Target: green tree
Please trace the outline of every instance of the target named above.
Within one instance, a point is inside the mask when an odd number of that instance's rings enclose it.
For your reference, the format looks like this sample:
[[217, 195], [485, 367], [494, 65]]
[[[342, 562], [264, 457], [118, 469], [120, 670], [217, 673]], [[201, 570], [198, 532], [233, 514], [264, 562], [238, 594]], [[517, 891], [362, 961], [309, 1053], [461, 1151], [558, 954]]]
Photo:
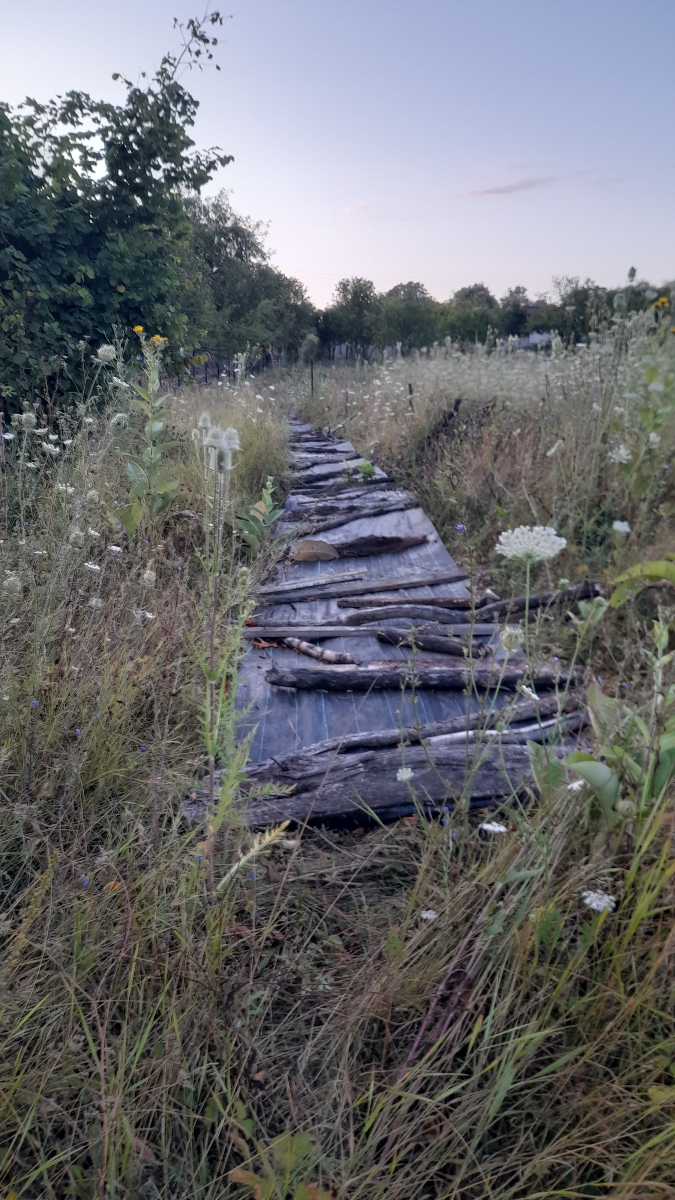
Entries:
[[371, 347], [381, 343], [381, 328], [382, 302], [372, 281], [359, 277], [354, 277], [342, 280], [336, 286], [333, 305], [325, 313], [319, 331], [322, 341], [333, 349], [337, 345], [346, 343], [349, 353], [365, 355]]
[[144, 87], [122, 79], [127, 98], [119, 105], [94, 100], [87, 94], [73, 91], [44, 105], [29, 99], [17, 110], [0, 104], [0, 390], [5, 411], [13, 411], [49, 384], [50, 375], [66, 381], [76, 366], [78, 342], [110, 341], [114, 326], [142, 325], [166, 337], [175, 362], [187, 326], [182, 304], [184, 281], [180, 258], [188, 231], [181, 194], [199, 190], [219, 167], [232, 160], [217, 149], [197, 152], [188, 131], [194, 123], [198, 103], [177, 79], [183, 68], [213, 58], [211, 30], [222, 19], [216, 14], [187, 22], [180, 54], [165, 54], [153, 79]]
[[399, 284], [385, 293], [382, 299], [382, 315], [380, 337], [381, 344], [393, 346], [400, 343], [404, 353], [408, 353], [411, 349], [432, 345], [440, 337], [441, 307], [431, 296], [422, 283], [412, 282]]

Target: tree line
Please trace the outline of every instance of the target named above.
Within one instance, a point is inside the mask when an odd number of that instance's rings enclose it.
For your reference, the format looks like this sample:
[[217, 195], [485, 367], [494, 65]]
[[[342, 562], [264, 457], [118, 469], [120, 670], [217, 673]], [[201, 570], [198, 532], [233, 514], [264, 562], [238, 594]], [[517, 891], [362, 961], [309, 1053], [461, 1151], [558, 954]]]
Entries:
[[[482, 283], [460, 289], [445, 302], [435, 300], [421, 283], [408, 281], [381, 294], [367, 278], [340, 280], [332, 303], [321, 311], [312, 306], [303, 285], [271, 265], [264, 223], [235, 214], [226, 191], [205, 199], [201, 190], [231, 158], [218, 148], [198, 152], [190, 134], [199, 104], [180, 81], [186, 66], [200, 67], [213, 57], [219, 13], [187, 22], [179, 52], [165, 55], [154, 77], [139, 84], [115, 75], [125, 93], [120, 103], [102, 102], [74, 90], [44, 105], [30, 99], [17, 109], [0, 102], [0, 399], [6, 414], [41, 400], [76, 396], [88, 350], [116, 339], [122, 345], [136, 324], [167, 339], [166, 368], [176, 375], [208, 353], [225, 363], [246, 349], [262, 362], [335, 355], [362, 356], [395, 345], [404, 353], [450, 338], [463, 344], [554, 329], [564, 338], [582, 339], [593, 322], [611, 317], [616, 294], [575, 279], [557, 280], [555, 298], [530, 299], [523, 287], [514, 287], [499, 301]], [[625, 308], [643, 307], [668, 291], [637, 282], [634, 271], [621, 294]]]

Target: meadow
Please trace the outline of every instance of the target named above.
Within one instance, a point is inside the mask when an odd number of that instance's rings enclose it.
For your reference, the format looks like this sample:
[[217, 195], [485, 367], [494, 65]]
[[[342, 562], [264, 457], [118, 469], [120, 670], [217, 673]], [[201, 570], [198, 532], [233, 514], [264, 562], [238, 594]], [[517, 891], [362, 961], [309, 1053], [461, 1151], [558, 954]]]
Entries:
[[[463, 349], [449, 342], [415, 354], [335, 365], [296, 368], [253, 374], [245, 357], [210, 389], [164, 387], [159, 374], [163, 341], [139, 330], [144, 370], [133, 374], [124, 347], [82, 347], [81, 392], [64, 412], [42, 402], [13, 417], [0, 442], [2, 865], [0, 1036], [0, 1184], [5, 1196], [285, 1200], [542, 1200], [549, 1197], [663, 1198], [675, 1195], [674, 807], [675, 687], [672, 670], [675, 352], [670, 305], [661, 301], [645, 313], [621, 314], [577, 347], [554, 340], [550, 352], [516, 350], [507, 342]], [[239, 818], [246, 748], [235, 741], [236, 683], [243, 625], [278, 554], [273, 510], [287, 489], [289, 414], [338, 430], [416, 494], [474, 587], [509, 597], [587, 579], [603, 587], [597, 600], [538, 608], [528, 626], [528, 655], [574, 664], [581, 672], [591, 720], [586, 760], [569, 766], [533, 749], [536, 792], [485, 816], [470, 815], [463, 796], [442, 822], [418, 816], [346, 832], [311, 827], [252, 834]], [[532, 565], [495, 553], [500, 535], [521, 525], [553, 527], [567, 544], [557, 557]], [[188, 826], [180, 802], [195, 781], [212, 781], [216, 767], [224, 772], [210, 828]], [[652, 561], [659, 566], [633, 574], [628, 593], [615, 590], [622, 572]]]

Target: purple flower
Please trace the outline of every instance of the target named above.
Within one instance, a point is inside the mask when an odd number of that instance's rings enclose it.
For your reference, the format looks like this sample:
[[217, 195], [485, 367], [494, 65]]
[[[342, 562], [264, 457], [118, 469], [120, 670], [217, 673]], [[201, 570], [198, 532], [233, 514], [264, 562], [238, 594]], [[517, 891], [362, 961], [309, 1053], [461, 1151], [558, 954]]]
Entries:
[[35, 700], [31, 701], [31, 706], [34, 707], [38, 707], [39, 703], [39, 701], [38, 700]]
[[86, 888], [90, 885], [90, 878], [88, 877], [84, 877], [82, 882], [82, 886]]
[[457, 531], [461, 533], [465, 532], [466, 528], [464, 524], [463, 523], [459, 523], [455, 527]]
[[79, 731], [81, 730], [77, 728], [73, 731], [76, 736], [80, 736], [81, 731]]
[[141, 746], [141, 752], [146, 752], [147, 750], [148, 749], [144, 746]]
[[197, 857], [198, 864], [199, 862], [200, 864], [203, 860], [203, 857], [200, 853]]
[[249, 873], [249, 878], [254, 879], [255, 879], [255, 872], [253, 871]]

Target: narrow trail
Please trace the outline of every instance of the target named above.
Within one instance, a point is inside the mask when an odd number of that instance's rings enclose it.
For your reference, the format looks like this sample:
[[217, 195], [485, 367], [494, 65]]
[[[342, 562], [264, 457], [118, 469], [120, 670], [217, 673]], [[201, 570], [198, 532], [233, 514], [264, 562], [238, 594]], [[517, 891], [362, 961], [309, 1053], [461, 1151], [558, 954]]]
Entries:
[[[248, 804], [247, 820], [257, 826], [289, 817], [298, 821], [353, 816], [368, 808], [386, 819], [414, 811], [413, 787], [420, 802], [430, 806], [451, 803], [471, 772], [471, 804], [483, 805], [520, 790], [530, 778], [526, 739], [545, 737], [549, 727], [561, 728], [556, 695], [543, 696], [540, 707], [520, 702], [515, 721], [503, 736], [493, 734], [494, 746], [483, 743], [476, 759], [475, 729], [488, 687], [496, 682], [505, 663], [483, 652], [498, 627], [476, 616], [472, 626], [466, 575], [457, 566], [422, 508], [378, 468], [358, 472], [361, 459], [351, 444], [295, 419], [290, 422], [294, 488], [286, 501], [280, 528], [296, 539], [294, 552], [320, 552], [323, 561], [287, 561], [277, 568], [278, 579], [263, 588], [248, 636], [252, 642], [240, 668], [241, 734], [254, 730], [248, 770], [250, 781], [260, 785], [274, 781], [292, 788], [291, 794], [265, 796]], [[523, 665], [514, 659], [503, 676], [498, 705], [509, 699], [522, 676]], [[543, 672], [536, 685], [541, 690], [555, 686], [554, 673]], [[561, 720], [574, 728], [577, 713]], [[472, 646], [473, 667], [465, 653]]]

